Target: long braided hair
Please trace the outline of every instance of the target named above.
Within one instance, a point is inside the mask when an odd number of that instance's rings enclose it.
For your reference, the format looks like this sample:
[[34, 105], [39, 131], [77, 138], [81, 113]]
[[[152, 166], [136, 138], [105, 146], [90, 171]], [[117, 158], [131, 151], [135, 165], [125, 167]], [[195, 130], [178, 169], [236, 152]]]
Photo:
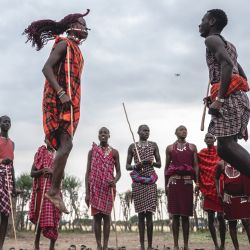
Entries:
[[58, 22], [48, 19], [44, 20], [40, 20], [32, 22], [24, 31], [23, 34], [27, 36], [27, 40], [26, 43], [31, 42], [32, 43], [32, 47], [36, 47], [36, 51], [42, 49], [45, 44], [50, 40], [54, 39], [56, 35], [58, 35], [63, 34], [69, 27], [70, 29], [70, 25], [77, 22], [79, 18], [88, 15], [88, 14], [90, 10], [88, 8], [86, 12], [87, 13], [81, 14], [82, 13], [70, 14], [68, 15]]

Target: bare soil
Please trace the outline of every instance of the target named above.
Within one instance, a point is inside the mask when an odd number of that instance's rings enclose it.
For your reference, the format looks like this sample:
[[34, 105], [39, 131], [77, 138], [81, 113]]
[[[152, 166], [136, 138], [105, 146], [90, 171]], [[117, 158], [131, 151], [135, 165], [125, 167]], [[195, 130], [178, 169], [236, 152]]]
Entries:
[[[90, 233], [60, 233], [59, 237], [56, 244], [56, 250], [67, 250], [71, 244], [75, 244], [79, 250], [82, 244], [86, 245], [94, 250], [96, 249], [95, 242], [94, 234]], [[214, 250], [214, 248], [210, 234], [207, 232], [190, 233], [190, 250], [199, 249]], [[118, 238], [119, 246], [126, 246], [126, 250], [134, 250], [139, 249], [139, 244], [138, 233], [128, 233], [118, 232]], [[18, 249], [29, 250], [33, 249], [34, 232], [22, 232], [17, 234], [17, 239]], [[159, 250], [163, 249], [164, 245], [173, 248], [173, 239], [171, 233], [160, 233], [156, 232], [153, 239], [154, 247], [158, 246]], [[250, 247], [247, 238], [246, 234], [240, 234], [239, 232], [238, 236], [241, 250], [250, 250]], [[9, 250], [10, 247], [15, 247], [15, 239], [6, 238], [5, 243], [3, 250]], [[41, 245], [40, 250], [49, 250], [49, 240], [41, 236]], [[229, 234], [227, 232], [226, 246], [226, 250], [234, 250]], [[115, 247], [115, 234], [112, 232], [110, 236], [110, 247]], [[183, 242], [181, 232], [180, 233], [180, 247], [183, 247]]]

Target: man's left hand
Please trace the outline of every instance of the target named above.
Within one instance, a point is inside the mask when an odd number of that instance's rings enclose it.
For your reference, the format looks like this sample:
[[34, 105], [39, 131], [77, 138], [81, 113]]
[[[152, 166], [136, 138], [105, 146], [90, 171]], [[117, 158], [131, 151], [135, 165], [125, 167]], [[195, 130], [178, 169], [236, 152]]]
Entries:
[[108, 180], [108, 183], [110, 187], [115, 187], [116, 182], [114, 178], [113, 180]]

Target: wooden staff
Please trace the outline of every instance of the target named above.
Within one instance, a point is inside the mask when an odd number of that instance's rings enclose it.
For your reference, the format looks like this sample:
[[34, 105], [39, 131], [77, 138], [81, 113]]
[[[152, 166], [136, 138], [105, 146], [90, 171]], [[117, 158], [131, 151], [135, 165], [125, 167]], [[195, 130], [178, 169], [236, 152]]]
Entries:
[[68, 92], [71, 103], [70, 108], [70, 120], [71, 132], [71, 136], [73, 140], [73, 134], [74, 130], [73, 123], [74, 119], [73, 115], [72, 98], [71, 84], [70, 73], [70, 58], [69, 53], [70, 55], [70, 49], [68, 44], [67, 49], [67, 60], [68, 76]]
[[115, 230], [116, 242], [116, 250], [118, 250], [118, 237], [117, 232], [116, 217], [115, 211], [114, 198], [114, 192], [113, 187], [111, 187], [112, 197], [113, 212], [115, 226]]
[[9, 198], [11, 211], [11, 215], [13, 227], [15, 241], [16, 249], [17, 247], [17, 243], [16, 230], [15, 225], [14, 214], [12, 200], [11, 192], [10, 188], [9, 175], [7, 168], [9, 166], [6, 166], [5, 171], [6, 171], [7, 185]]
[[130, 124], [126, 110], [124, 102], [123, 104], [122, 102], [124, 110], [127, 122], [129, 126], [130, 131], [132, 135], [133, 140], [135, 147], [136, 152], [139, 162], [141, 162], [141, 160], [138, 149], [136, 143], [134, 135]]
[[[203, 112], [201, 121], [201, 125], [200, 130], [203, 131], [204, 131], [204, 126], [206, 113], [207, 103], [207, 99], [204, 104]], [[210, 82], [209, 80], [208, 83], [206, 97], [207, 98], [209, 94]]]
[[[46, 190], [47, 182], [48, 178], [45, 178], [45, 182], [44, 183], [42, 195], [41, 200], [40, 206], [38, 219], [36, 224], [35, 237], [36, 237], [38, 232], [39, 226], [41, 215], [43, 205], [45, 192]], [[34, 244], [35, 246], [35, 241]]]

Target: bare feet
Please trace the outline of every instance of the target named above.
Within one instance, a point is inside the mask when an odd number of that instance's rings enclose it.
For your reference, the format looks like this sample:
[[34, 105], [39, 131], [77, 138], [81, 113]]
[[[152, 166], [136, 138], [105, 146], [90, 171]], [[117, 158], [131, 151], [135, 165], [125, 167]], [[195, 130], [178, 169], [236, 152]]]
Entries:
[[50, 195], [47, 191], [47, 193], [45, 193], [45, 197], [56, 207], [60, 210], [60, 212], [64, 213], [69, 214], [69, 212], [66, 207], [61, 197], [59, 196], [61, 195], [56, 194], [58, 195], [52, 195], [54, 196]]

